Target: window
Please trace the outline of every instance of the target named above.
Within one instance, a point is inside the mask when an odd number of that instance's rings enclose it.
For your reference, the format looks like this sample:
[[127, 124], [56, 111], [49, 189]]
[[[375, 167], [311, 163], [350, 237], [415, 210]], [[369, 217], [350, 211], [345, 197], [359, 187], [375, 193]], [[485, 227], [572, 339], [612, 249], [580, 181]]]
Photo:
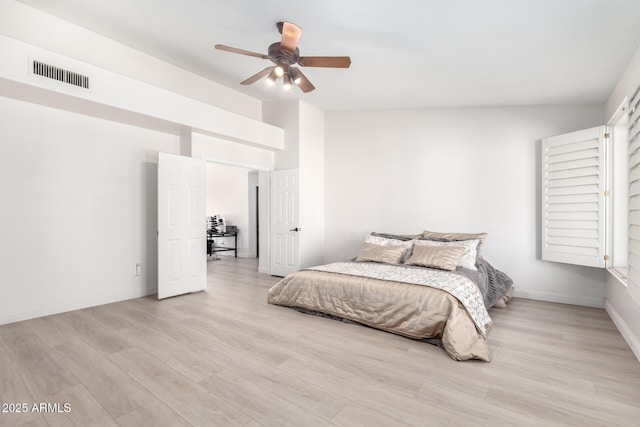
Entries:
[[609, 125], [542, 139], [542, 260], [589, 266], [610, 268], [624, 282], [631, 297], [640, 305], [640, 87], [627, 103], [623, 103]]

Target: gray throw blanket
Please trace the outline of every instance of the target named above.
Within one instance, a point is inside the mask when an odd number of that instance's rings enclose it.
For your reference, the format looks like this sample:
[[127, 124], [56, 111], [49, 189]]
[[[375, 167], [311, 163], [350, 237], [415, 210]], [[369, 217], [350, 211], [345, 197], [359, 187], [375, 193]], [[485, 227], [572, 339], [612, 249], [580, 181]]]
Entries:
[[483, 296], [485, 307], [488, 309], [504, 296], [507, 291], [513, 284], [512, 279], [502, 272], [496, 269], [483, 259], [479, 259], [476, 265], [478, 272], [463, 268], [459, 268], [455, 271], [467, 277], [477, 284]]

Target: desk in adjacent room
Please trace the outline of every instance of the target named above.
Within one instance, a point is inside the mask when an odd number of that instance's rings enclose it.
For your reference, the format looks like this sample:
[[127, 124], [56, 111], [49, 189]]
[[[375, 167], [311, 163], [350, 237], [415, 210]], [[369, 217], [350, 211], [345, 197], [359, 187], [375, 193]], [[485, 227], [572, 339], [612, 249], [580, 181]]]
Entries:
[[[215, 252], [234, 251], [234, 255], [237, 259], [237, 239], [238, 231], [236, 226], [225, 226], [224, 228], [219, 230], [213, 229], [207, 231], [207, 255], [210, 256]], [[234, 237], [234, 243], [233, 247], [223, 246], [216, 244], [216, 239], [222, 238], [226, 238], [229, 237]]]

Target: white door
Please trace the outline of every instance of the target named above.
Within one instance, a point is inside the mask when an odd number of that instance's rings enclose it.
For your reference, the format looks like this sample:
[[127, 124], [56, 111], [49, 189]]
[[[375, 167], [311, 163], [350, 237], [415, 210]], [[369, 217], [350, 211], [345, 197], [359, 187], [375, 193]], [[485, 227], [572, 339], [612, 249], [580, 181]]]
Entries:
[[158, 300], [177, 295], [206, 290], [206, 162], [199, 159], [164, 153], [159, 153], [158, 164]]
[[271, 253], [270, 273], [275, 276], [285, 276], [300, 269], [299, 233], [301, 232], [299, 218], [299, 176], [297, 168], [290, 170], [272, 171], [271, 176]]

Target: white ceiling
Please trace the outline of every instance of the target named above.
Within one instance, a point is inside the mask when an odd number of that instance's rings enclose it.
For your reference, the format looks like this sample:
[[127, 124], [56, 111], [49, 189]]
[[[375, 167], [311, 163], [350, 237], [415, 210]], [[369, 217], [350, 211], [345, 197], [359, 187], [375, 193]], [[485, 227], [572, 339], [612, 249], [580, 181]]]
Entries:
[[[417, 108], [424, 107], [522, 105], [604, 103], [640, 42], [640, 0], [320, 0], [316, 1], [250, 0], [20, 0], [27, 4], [257, 98], [267, 100], [285, 98], [302, 99], [325, 110]], [[282, 20], [294, 22], [305, 30], [299, 44], [302, 56], [349, 55], [353, 61], [350, 69], [305, 68], [304, 72], [317, 88], [306, 95], [295, 89], [285, 94], [279, 86], [267, 87], [263, 79], [248, 88], [238, 83], [271, 64], [266, 60], [214, 50], [213, 46], [218, 43], [262, 53], [279, 38], [275, 23]]]

